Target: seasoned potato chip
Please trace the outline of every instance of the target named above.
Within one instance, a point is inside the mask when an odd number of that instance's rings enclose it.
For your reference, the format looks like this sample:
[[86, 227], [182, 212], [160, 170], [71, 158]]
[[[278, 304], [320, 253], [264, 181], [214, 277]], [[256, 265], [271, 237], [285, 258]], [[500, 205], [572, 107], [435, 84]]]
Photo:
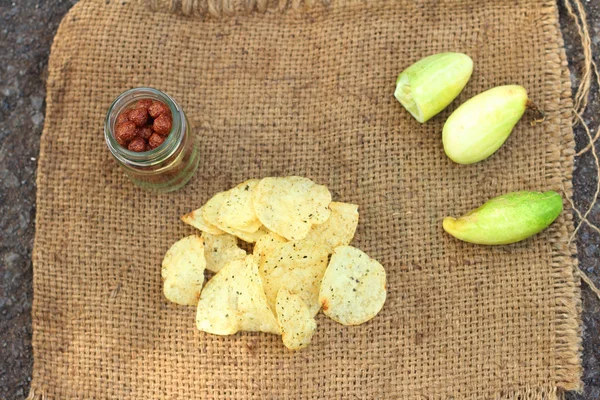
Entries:
[[212, 235], [220, 235], [224, 233], [222, 230], [211, 224], [205, 221], [202, 214], [203, 207], [182, 216], [181, 219], [184, 223], [188, 224], [204, 232], [208, 233]]
[[260, 265], [260, 272], [268, 302], [272, 309], [275, 310], [276, 298], [277, 294], [281, 288], [286, 288], [300, 296], [309, 309], [312, 316], [316, 315], [320, 308], [318, 297], [322, 277], [327, 267], [328, 255], [327, 249], [324, 245], [308, 241], [287, 242], [273, 252], [266, 255]]
[[268, 232], [264, 226], [257, 231], [253, 233], [251, 233], [230, 229], [228, 229], [229, 233], [237, 237], [246, 242], [250, 243], [254, 243], [258, 240], [263, 236], [267, 234], [268, 234]]
[[204, 246], [203, 239], [196, 235], [192, 235], [179, 240], [172, 245], [165, 255], [162, 264], [161, 274], [163, 279], [163, 291], [166, 298], [172, 302], [183, 305], [197, 305], [204, 280], [204, 270], [206, 264], [204, 254]]
[[265, 258], [265, 256], [273, 252], [279, 248], [284, 244], [288, 242], [286, 239], [280, 236], [273, 232], [268, 233], [257, 240], [254, 246], [253, 254], [257, 255], [259, 258], [259, 266]]
[[260, 237], [267, 233], [267, 230], [263, 227], [254, 232], [246, 232], [223, 225], [218, 220], [220, 210], [227, 201], [229, 194], [228, 192], [219, 192], [209, 200], [202, 208], [202, 215], [205, 222], [214, 226], [221, 230], [237, 237], [247, 242], [252, 243], [256, 242]]
[[386, 298], [386, 274], [382, 265], [360, 250], [351, 246], [340, 246], [335, 249], [322, 280], [319, 296], [319, 301], [325, 314], [334, 320], [345, 325], [357, 325], [367, 321], [374, 317], [382, 308]]
[[268, 229], [290, 240], [301, 240], [307, 235], [313, 225], [323, 223], [329, 218], [330, 212], [328, 206], [331, 201], [331, 194], [325, 186], [319, 185], [307, 178], [292, 176], [283, 178], [268, 177], [261, 180], [253, 192], [253, 200], [254, 208], [259, 219]]
[[203, 233], [202, 237], [204, 238], [204, 254], [206, 261], [206, 269], [212, 272], [217, 272], [220, 270], [229, 262], [236, 259], [241, 259], [246, 256], [246, 252], [237, 246], [237, 238], [229, 234], [217, 235], [219, 236]]
[[218, 217], [218, 213], [222, 206], [227, 196], [227, 192], [219, 192], [210, 199], [201, 207], [201, 211], [203, 218], [205, 222], [218, 228], [222, 230], [219, 226]]
[[277, 319], [281, 330], [283, 343], [289, 350], [297, 350], [308, 346], [317, 327], [316, 322], [308, 308], [302, 299], [297, 295], [284, 288], [278, 292], [276, 303], [276, 307]]
[[206, 285], [200, 296], [197, 309], [196, 324], [199, 330], [218, 335], [230, 335], [240, 331], [259, 331], [277, 334], [281, 333], [274, 314], [267, 302], [263, 289], [262, 282], [259, 275], [256, 257], [248, 254], [245, 258], [231, 261], [220, 270]]
[[358, 223], [359, 216], [358, 211], [358, 205], [348, 203], [336, 202], [331, 202], [329, 206], [331, 214], [328, 220], [321, 224], [313, 225], [305, 239], [320, 243], [327, 245], [330, 253], [338, 246], [347, 245], [351, 242], [354, 236]]
[[227, 194], [217, 215], [218, 226], [222, 226], [232, 230], [254, 233], [262, 226], [256, 215], [252, 202], [252, 192], [260, 180], [252, 179], [244, 182], [238, 185], [232, 189], [226, 192]]

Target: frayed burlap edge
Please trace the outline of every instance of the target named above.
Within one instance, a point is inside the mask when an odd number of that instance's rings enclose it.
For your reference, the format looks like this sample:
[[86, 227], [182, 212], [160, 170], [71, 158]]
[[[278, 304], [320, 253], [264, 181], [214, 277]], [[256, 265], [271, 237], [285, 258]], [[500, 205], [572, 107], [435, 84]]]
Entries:
[[[517, 391], [513, 391], [507, 390], [506, 393], [501, 393], [492, 400], [560, 400], [564, 399], [564, 394], [561, 392], [557, 392], [557, 389], [548, 387], [544, 388], [532, 388], [528, 387], [526, 389], [521, 388]], [[36, 390], [32, 388], [29, 395], [26, 400], [50, 400], [43, 390]], [[480, 400], [481, 397], [473, 396], [464, 400]]]
[[[574, 229], [573, 213], [567, 204], [564, 216], [569, 222], [564, 230], [558, 231], [553, 239], [557, 249], [557, 254], [553, 263], [555, 281], [556, 305], [555, 325], [556, 329], [556, 385], [560, 390], [573, 391], [579, 391], [583, 390], [581, 359], [582, 346], [581, 335], [581, 311], [580, 280], [578, 272], [576, 245], [572, 242], [564, 243], [564, 238], [570, 236]], [[559, 181], [562, 173], [562, 181], [550, 184], [553, 187], [562, 188], [566, 197], [571, 198], [573, 193], [572, 179], [575, 151], [575, 145], [574, 136], [571, 124], [564, 122], [572, 120], [572, 92], [568, 67], [562, 34], [560, 30], [558, 11], [556, 4], [552, 2], [552, 12], [548, 17], [544, 29], [548, 37], [548, 51], [551, 62], [558, 64], [561, 72], [561, 87], [555, 88], [560, 99], [560, 119], [563, 123], [558, 122], [560, 129], [561, 152], [555, 160], [556, 155], [548, 155], [549, 160], [556, 164], [554, 181]], [[557, 41], [558, 49], [557, 54], [552, 54], [552, 37]], [[563, 268], [570, 265], [569, 269]]]
[[254, 12], [263, 13], [267, 11], [273, 11], [282, 12], [288, 10], [299, 10], [317, 7], [326, 7], [330, 5], [331, 0], [137, 0], [141, 5], [149, 7], [155, 11], [160, 11], [172, 13], [178, 13], [187, 16], [211, 16], [215, 17], [226, 16], [241, 13], [247, 14]]

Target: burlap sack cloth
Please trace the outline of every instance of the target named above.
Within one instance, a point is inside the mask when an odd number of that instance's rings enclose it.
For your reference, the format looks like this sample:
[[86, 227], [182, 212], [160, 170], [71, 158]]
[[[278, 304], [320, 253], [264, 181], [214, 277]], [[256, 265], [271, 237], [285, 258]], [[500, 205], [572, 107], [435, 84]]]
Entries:
[[[516, 245], [488, 247], [463, 243], [442, 232], [442, 217], [462, 214], [494, 196], [516, 190], [562, 190], [570, 196], [574, 146], [570, 122], [570, 83], [553, 1], [334, 1], [330, 4], [206, 3], [200, 1], [154, 2], [155, 12], [142, 4], [117, 1], [83, 0], [66, 16], [56, 36], [50, 60], [46, 123], [40, 150], [34, 266], [34, 368], [31, 399], [554, 399], [580, 386], [579, 296], [573, 246], [567, 244], [573, 227], [569, 209], [544, 233]], [[380, 261], [387, 269], [389, 293], [384, 309], [375, 319], [358, 327], [344, 327], [319, 314], [319, 328], [309, 349], [289, 352], [275, 335], [248, 332], [224, 338], [195, 330], [195, 309], [167, 303], [161, 292], [160, 262], [171, 243], [195, 230], [179, 222], [179, 216], [196, 208], [214, 194], [250, 177], [304, 175], [330, 187], [335, 199], [360, 204], [360, 224], [354, 244]], [[133, 187], [104, 146], [102, 124], [108, 105], [123, 90], [146, 85], [164, 90], [181, 103], [201, 144], [201, 165], [191, 183], [174, 194], [155, 195]], [[523, 85], [546, 113], [546, 121], [530, 126], [535, 115], [526, 114], [504, 146], [488, 160], [468, 167], [454, 164], [443, 153], [440, 132], [446, 117], [462, 102], [485, 89], [510, 82]], [[426, 124], [419, 124], [392, 98], [397, 73], [423, 56], [443, 51], [463, 51], [472, 57], [476, 66], [468, 86], [451, 107]], [[215, 19], [210, 13], [231, 15]]]

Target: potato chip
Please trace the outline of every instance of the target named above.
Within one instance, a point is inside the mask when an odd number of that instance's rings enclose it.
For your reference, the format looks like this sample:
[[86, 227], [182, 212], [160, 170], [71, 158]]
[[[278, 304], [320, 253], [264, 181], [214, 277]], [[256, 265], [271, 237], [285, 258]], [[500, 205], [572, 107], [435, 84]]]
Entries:
[[206, 202], [201, 208], [202, 217], [206, 223], [216, 227], [222, 230], [219, 226], [218, 219], [218, 213], [222, 206], [227, 196], [227, 192], [219, 192]]
[[228, 233], [229, 233], [237, 237], [246, 242], [250, 243], [254, 243], [260, 239], [260, 238], [265, 235], [269, 233], [268, 232], [264, 226], [257, 231], [253, 233], [251, 233], [230, 229], [228, 229]]
[[215, 273], [222, 269], [228, 262], [237, 259], [243, 259], [246, 255], [247, 252], [237, 246], [237, 238], [229, 234], [217, 235], [212, 235], [207, 233], [203, 233], [204, 245], [204, 254], [206, 261], [206, 269]]
[[325, 314], [334, 320], [345, 325], [357, 325], [367, 321], [374, 317], [382, 308], [386, 298], [386, 276], [385, 271], [381, 264], [360, 250], [351, 246], [340, 246], [335, 249], [321, 283], [319, 301]]
[[239, 238], [249, 243], [253, 243], [268, 232], [262, 225], [256, 232], [246, 232], [223, 225], [218, 220], [219, 212], [227, 200], [229, 195], [228, 192], [219, 192], [210, 199], [207, 202], [201, 209], [203, 218], [205, 222], [216, 227], [221, 230]]
[[312, 316], [316, 315], [320, 308], [318, 297], [322, 277], [327, 267], [328, 255], [327, 249], [324, 245], [308, 241], [288, 242], [271, 253], [267, 254], [260, 264], [260, 272], [269, 305], [275, 310], [276, 296], [280, 289], [285, 288], [300, 296], [309, 309]]
[[204, 243], [202, 238], [196, 235], [192, 235], [179, 240], [172, 245], [165, 255], [162, 264], [161, 274], [163, 279], [163, 291], [166, 298], [172, 302], [183, 305], [197, 305], [204, 280], [204, 270], [206, 264], [204, 254]]
[[328, 207], [331, 201], [331, 194], [325, 186], [319, 185], [307, 178], [292, 176], [283, 178], [268, 177], [261, 180], [253, 192], [253, 200], [254, 208], [259, 219], [268, 229], [290, 240], [301, 240], [307, 235], [313, 225], [325, 222], [330, 217], [330, 211]]
[[286, 239], [280, 236], [273, 232], [268, 233], [257, 240], [254, 246], [253, 254], [257, 255], [259, 258], [259, 266], [265, 258], [265, 256], [273, 252], [279, 248], [284, 244], [288, 242]]
[[256, 215], [252, 202], [252, 193], [254, 189], [259, 182], [257, 179], [251, 179], [240, 184], [228, 191], [223, 203], [218, 212], [217, 217], [218, 225], [232, 230], [253, 233], [257, 231], [262, 225]]
[[202, 214], [203, 207], [182, 216], [181, 219], [183, 222], [196, 228], [204, 232], [214, 235], [220, 235], [224, 233], [222, 230], [211, 224], [205, 221]]
[[353, 239], [358, 223], [359, 218], [358, 209], [358, 205], [348, 203], [336, 202], [331, 202], [329, 206], [331, 214], [328, 220], [321, 224], [313, 225], [305, 239], [324, 244], [328, 247], [329, 252], [332, 253], [336, 247], [349, 244]]
[[200, 296], [197, 309], [196, 324], [199, 330], [218, 335], [230, 335], [240, 331], [259, 331], [277, 334], [281, 333], [275, 316], [268, 304], [263, 290], [263, 286], [258, 271], [258, 264], [255, 256], [249, 255], [244, 258], [231, 261], [220, 270], [206, 285]]
[[276, 303], [276, 307], [277, 319], [281, 330], [283, 343], [289, 350], [297, 350], [308, 346], [317, 327], [316, 322], [303, 300], [297, 295], [284, 288], [278, 292]]

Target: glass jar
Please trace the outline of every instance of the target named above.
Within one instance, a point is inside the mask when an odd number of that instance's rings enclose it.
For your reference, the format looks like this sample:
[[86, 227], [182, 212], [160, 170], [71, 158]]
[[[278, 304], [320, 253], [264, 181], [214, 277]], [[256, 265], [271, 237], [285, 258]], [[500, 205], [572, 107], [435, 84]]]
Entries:
[[[181, 107], [167, 94], [153, 88], [141, 87], [128, 90], [117, 97], [108, 110], [105, 121], [104, 132], [107, 145], [111, 153], [134, 184], [142, 188], [156, 192], [169, 192], [177, 190], [182, 187], [191, 179], [199, 164], [199, 153], [196, 140], [191, 134], [188, 121]], [[143, 152], [130, 151], [119, 144], [114, 136], [117, 118], [120, 113], [142, 99], [157, 100], [165, 104], [170, 108], [172, 116], [172, 128], [170, 133], [162, 144], [154, 149]]]

